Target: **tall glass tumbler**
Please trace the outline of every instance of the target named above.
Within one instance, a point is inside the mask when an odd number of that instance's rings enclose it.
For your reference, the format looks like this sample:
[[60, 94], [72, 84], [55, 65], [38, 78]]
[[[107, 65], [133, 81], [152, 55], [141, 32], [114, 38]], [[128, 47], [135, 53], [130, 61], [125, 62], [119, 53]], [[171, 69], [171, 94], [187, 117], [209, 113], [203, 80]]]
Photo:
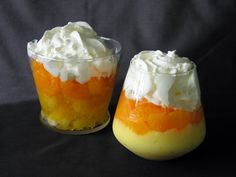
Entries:
[[[62, 60], [53, 58], [49, 58], [36, 54], [28, 48], [27, 48], [36, 88], [41, 106], [41, 113], [40, 118], [42, 123], [51, 129], [61, 133], [70, 134], [86, 134], [98, 131], [104, 128], [109, 123], [110, 117], [108, 108], [112, 93], [116, 76], [117, 66], [119, 60], [121, 49], [119, 42], [108, 38], [100, 37], [105, 45], [111, 52], [111, 54], [102, 58], [84, 59], [69, 60], [71, 59]], [[60, 77], [55, 77], [45, 69], [49, 66], [66, 66], [71, 68], [76, 72], [78, 72], [85, 77], [89, 74], [90, 76], [89, 80], [83, 83], [78, 82], [76, 79], [63, 79]], [[103, 72], [101, 67], [106, 67], [106, 70]], [[108, 71], [110, 73], [104, 73]], [[70, 77], [65, 75], [64, 77]]]

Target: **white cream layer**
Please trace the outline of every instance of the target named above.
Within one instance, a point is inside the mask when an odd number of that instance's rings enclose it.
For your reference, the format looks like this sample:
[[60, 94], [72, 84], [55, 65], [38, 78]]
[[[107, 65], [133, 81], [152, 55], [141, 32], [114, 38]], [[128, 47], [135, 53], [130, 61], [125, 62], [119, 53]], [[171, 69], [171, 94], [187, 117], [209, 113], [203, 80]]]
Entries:
[[66, 25], [61, 27], [56, 27], [50, 30], [47, 30], [39, 41], [29, 42], [27, 47], [29, 56], [33, 58], [37, 57], [37, 60], [43, 64], [46, 70], [52, 74], [55, 77], [59, 76], [63, 82], [69, 79], [76, 79], [80, 83], [84, 83], [88, 81], [91, 77], [105, 77], [110, 76], [114, 68], [114, 62], [112, 62], [108, 59], [103, 59], [111, 56], [111, 51], [105, 46], [103, 41], [96, 33], [89, 24], [85, 22], [80, 21], [75, 23], [70, 22]]
[[198, 80], [196, 71], [195, 66], [188, 58], [184, 57], [180, 57], [173, 51], [167, 53], [167, 54], [158, 50], [156, 51], [143, 51], [133, 57], [124, 84], [123, 88], [127, 97], [131, 99], [137, 100], [144, 98], [157, 105], [160, 105], [166, 107], [171, 107], [183, 109], [190, 111], [192, 111], [200, 106], [200, 92]]

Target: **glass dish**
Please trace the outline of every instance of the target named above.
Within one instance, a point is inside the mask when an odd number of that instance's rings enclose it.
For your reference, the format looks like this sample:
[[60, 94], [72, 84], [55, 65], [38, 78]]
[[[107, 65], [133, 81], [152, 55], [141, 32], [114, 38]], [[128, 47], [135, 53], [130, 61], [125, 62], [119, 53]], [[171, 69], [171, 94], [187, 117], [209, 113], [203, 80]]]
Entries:
[[[130, 67], [126, 77], [125, 82], [131, 82], [130, 77], [131, 75], [135, 75], [138, 80], [137, 84], [132, 92], [125, 91], [124, 85], [121, 93], [116, 111], [113, 122], [113, 132], [118, 141], [128, 149], [135, 154], [146, 159], [155, 160], [169, 160], [183, 155], [195, 149], [203, 140], [205, 136], [205, 125], [204, 114], [200, 99], [200, 92], [196, 69], [196, 65], [193, 64], [194, 67], [189, 71], [181, 74], [167, 74], [153, 73], [139, 69], [134, 69]], [[167, 99], [172, 100], [168, 105], [154, 104], [158, 102], [155, 98], [150, 99], [150, 93], [143, 94], [144, 90], [144, 84], [146, 79], [154, 80], [157, 84], [159, 89], [167, 88], [170, 82], [175, 82], [176, 86], [172, 88], [168, 93], [169, 94]], [[191, 102], [198, 106], [194, 107], [191, 107]], [[196, 94], [192, 94], [194, 89]], [[131, 93], [132, 98], [128, 97]], [[189, 85], [190, 82], [194, 84]]]
[[[29, 57], [33, 75], [38, 96], [41, 107], [41, 117], [40, 115], [41, 122], [49, 128], [58, 132], [68, 134], [86, 134], [98, 131], [104, 128], [109, 122], [110, 116], [108, 108], [116, 76], [117, 65], [119, 60], [121, 48], [119, 42], [108, 38], [100, 37], [106, 47], [111, 50], [111, 54], [102, 58], [84, 59], [77, 59], [73, 61], [69, 59], [62, 60], [62, 59], [49, 58], [36, 54], [28, 48], [28, 55]], [[59, 76], [55, 77], [45, 69], [49, 64], [56, 66], [70, 65], [77, 71], [78, 69], [81, 75], [89, 73], [91, 77], [84, 83], [78, 82], [75, 78], [62, 80]], [[102, 65], [106, 65], [110, 67], [110, 74], [102, 72], [96, 68]]]

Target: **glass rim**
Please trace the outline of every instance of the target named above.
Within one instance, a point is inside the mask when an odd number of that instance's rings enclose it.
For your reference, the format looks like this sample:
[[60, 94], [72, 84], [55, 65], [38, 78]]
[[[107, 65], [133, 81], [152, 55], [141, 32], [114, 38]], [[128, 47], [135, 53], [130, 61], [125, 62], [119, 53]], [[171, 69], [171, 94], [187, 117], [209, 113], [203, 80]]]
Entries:
[[[114, 39], [101, 36], [98, 36], [98, 38], [103, 40], [106, 41], [110, 41], [115, 45], [110, 49], [115, 49], [110, 55], [106, 55], [101, 57], [89, 58], [76, 58], [76, 61], [75, 58], [64, 58], [66, 57], [57, 58], [49, 57], [36, 53], [30, 49], [29, 50], [28, 44], [32, 42], [38, 41], [38, 39], [34, 39], [28, 42], [27, 45], [27, 52], [29, 57], [32, 58], [38, 59], [39, 58], [43, 60], [54, 61], [61, 61], [65, 62], [69, 61], [84, 62], [90, 62], [98, 60], [107, 60], [114, 56], [120, 55], [122, 48], [121, 43]], [[117, 57], [117, 60], [119, 60], [119, 57]]]
[[[154, 72], [150, 71], [146, 71], [141, 68], [137, 68], [136, 66], [136, 69], [139, 69], [137, 70], [145, 74], [150, 74], [156, 76], [156, 75], [159, 76], [181, 76], [186, 75], [194, 71], [196, 71], [197, 67], [197, 65], [192, 61], [189, 62], [192, 64], [192, 68], [189, 70], [184, 72], [178, 73], [161, 73], [157, 71]], [[130, 67], [133, 61], [134, 61], [133, 58], [130, 62], [130, 66], [128, 67]]]

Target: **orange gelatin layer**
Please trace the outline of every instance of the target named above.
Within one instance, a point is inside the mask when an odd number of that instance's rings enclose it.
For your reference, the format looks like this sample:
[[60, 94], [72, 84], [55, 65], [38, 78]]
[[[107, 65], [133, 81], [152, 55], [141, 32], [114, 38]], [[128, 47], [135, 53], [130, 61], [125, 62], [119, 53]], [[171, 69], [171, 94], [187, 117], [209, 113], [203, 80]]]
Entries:
[[59, 77], [53, 77], [44, 67], [41, 63], [34, 59], [32, 59], [31, 65], [35, 82], [36, 87], [44, 116], [53, 121], [57, 123], [58, 128], [68, 130], [77, 130], [95, 127], [95, 126], [103, 123], [107, 120], [108, 116], [108, 107], [114, 83], [115, 78], [115, 74], [113, 74], [109, 77], [92, 77], [87, 83], [81, 84], [75, 80], [61, 81]]
[[202, 108], [200, 108], [191, 112], [180, 109], [175, 109], [166, 107], [162, 107], [149, 102], [145, 99], [137, 101], [127, 98], [124, 91], [122, 91], [117, 108], [115, 115], [115, 118], [119, 119], [134, 131], [138, 134], [144, 134], [150, 131], [164, 132], [171, 129], [175, 129], [180, 130], [184, 128], [189, 124], [196, 124], [200, 122], [203, 118], [203, 112]]

